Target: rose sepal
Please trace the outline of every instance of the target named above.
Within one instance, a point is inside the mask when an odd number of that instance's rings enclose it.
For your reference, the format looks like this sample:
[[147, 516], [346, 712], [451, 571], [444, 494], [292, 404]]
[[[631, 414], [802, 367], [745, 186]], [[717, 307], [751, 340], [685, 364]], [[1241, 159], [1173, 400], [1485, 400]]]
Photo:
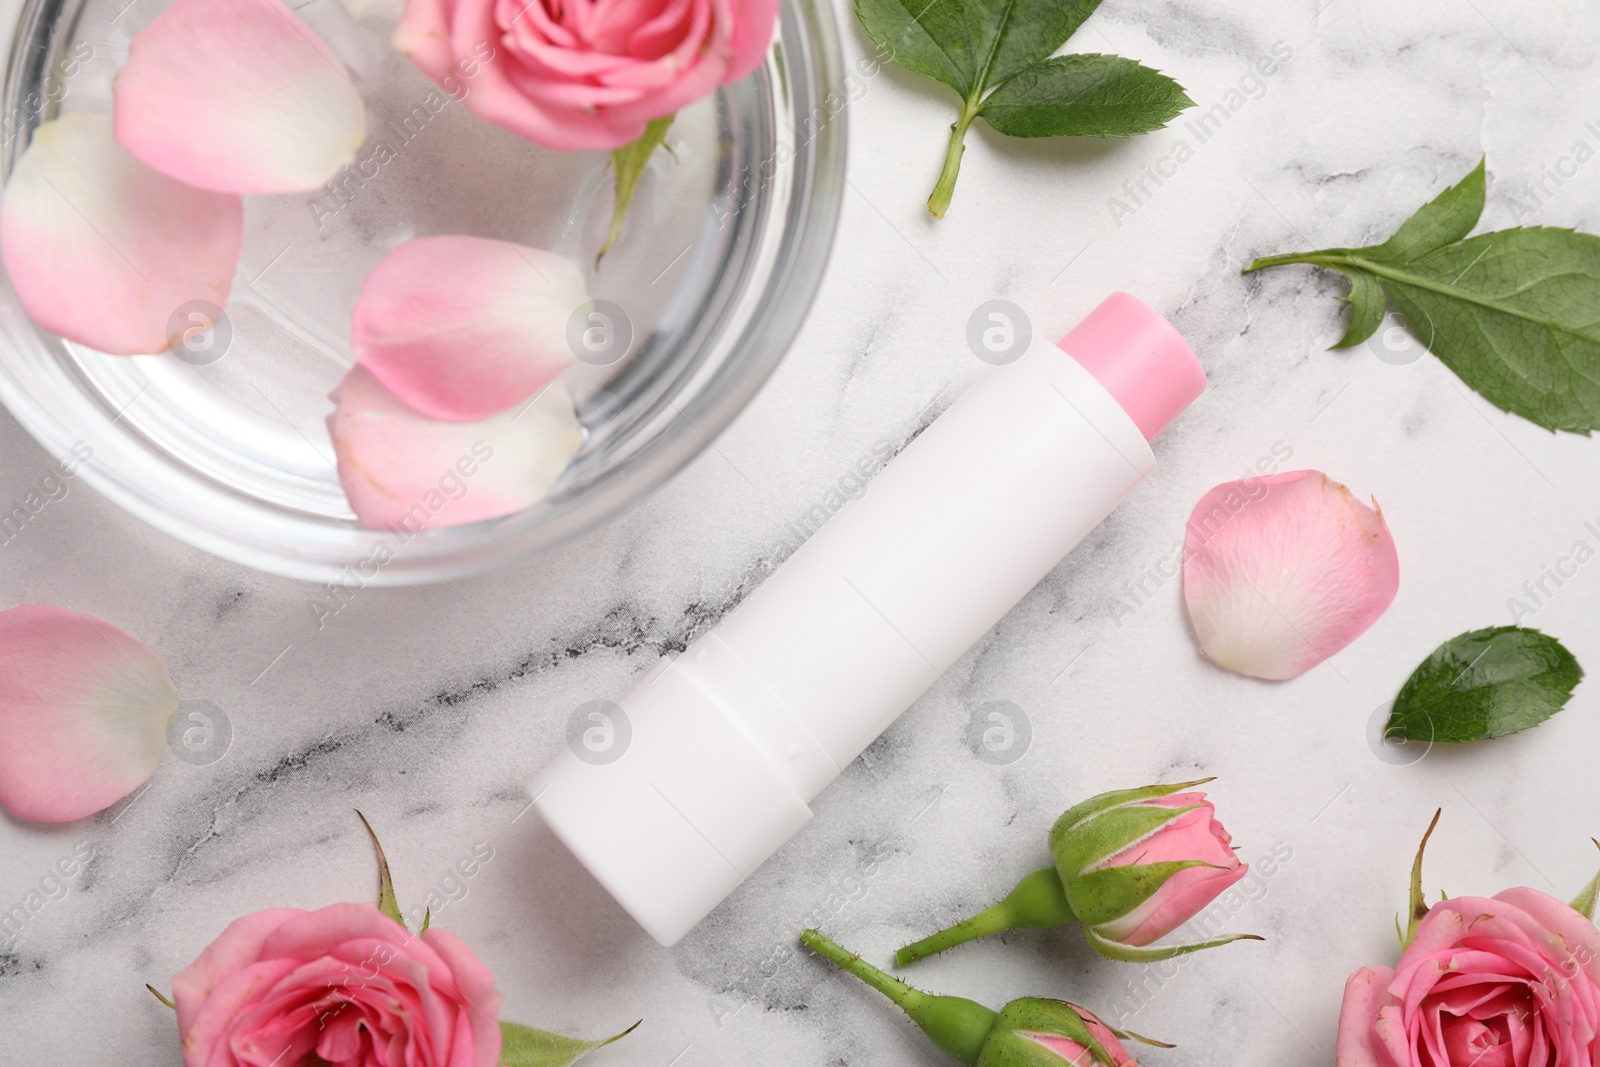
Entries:
[[631, 1033], [641, 1024], [641, 1020], [619, 1033], [607, 1038], [591, 1041], [529, 1027], [515, 1022], [502, 1021], [500, 1025], [502, 1036], [502, 1049], [499, 1063], [500, 1067], [565, 1067], [591, 1052], [617, 1041]]
[[1056, 839], [1065, 832], [1075, 829], [1090, 818], [1109, 809], [1146, 800], [1159, 798], [1207, 784], [1215, 780], [1214, 776], [1196, 780], [1172, 784], [1158, 784], [1129, 789], [1107, 791], [1083, 801], [1064, 812], [1054, 823], [1050, 832], [1049, 841], [1053, 852]]
[[1118, 919], [1132, 912], [1158, 891], [1169, 879], [1180, 871], [1200, 867], [1217, 867], [1200, 860], [1186, 860], [1093, 869], [1080, 874], [1068, 881], [1063, 879], [1067, 902], [1073, 912], [1088, 928]]
[[1122, 962], [1146, 963], [1157, 962], [1243, 940], [1263, 941], [1262, 936], [1251, 934], [1232, 934], [1202, 941], [1174, 945], [1152, 946], [1134, 946], [1112, 941], [1100, 935], [1091, 927], [1085, 927], [1085, 936], [1090, 948], [1103, 957]]

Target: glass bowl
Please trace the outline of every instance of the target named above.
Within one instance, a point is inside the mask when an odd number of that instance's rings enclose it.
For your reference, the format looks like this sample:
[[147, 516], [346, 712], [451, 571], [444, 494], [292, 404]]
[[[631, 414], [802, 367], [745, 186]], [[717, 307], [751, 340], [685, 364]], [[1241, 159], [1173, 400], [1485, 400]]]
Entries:
[[[595, 266], [613, 207], [608, 153], [550, 153], [478, 119], [385, 45], [393, 16], [382, 2], [318, 0], [295, 10], [346, 60], [368, 105], [368, 138], [355, 163], [321, 191], [297, 196], [246, 198], [245, 244], [224, 319], [206, 355], [111, 357], [38, 330], [20, 308], [8, 281], [0, 294], [0, 400], [53, 457], [91, 454], [78, 476], [133, 514], [195, 546], [252, 567], [297, 578], [353, 584], [411, 584], [471, 574], [536, 553], [609, 519], [664, 482], [721, 432], [763, 384], [796, 334], [817, 290], [837, 225], [844, 180], [845, 134], [838, 31], [828, 6], [808, 0], [784, 0], [769, 59], [754, 75], [681, 112], [640, 186], [622, 240]], [[632, 341], [628, 356], [606, 367], [579, 362], [565, 374], [584, 428], [584, 445], [545, 501], [511, 516], [409, 536], [359, 526], [341, 491], [325, 421], [333, 406], [327, 396], [349, 368], [349, 313], [366, 272], [405, 239], [439, 232], [496, 237], [568, 254], [587, 269], [592, 298], [616, 305]], [[132, 36], [166, 7], [162, 0], [0, 0], [7, 30], [1, 172], [8, 178], [34, 126], [61, 113], [111, 111], [110, 83]]]

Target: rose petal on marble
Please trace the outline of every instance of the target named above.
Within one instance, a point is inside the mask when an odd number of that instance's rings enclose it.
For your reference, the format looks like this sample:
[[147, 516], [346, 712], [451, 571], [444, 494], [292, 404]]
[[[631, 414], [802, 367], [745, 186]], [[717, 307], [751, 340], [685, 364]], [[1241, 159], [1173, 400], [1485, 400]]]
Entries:
[[54, 823], [75, 820], [105, 809], [150, 779], [164, 751], [168, 726], [180, 699], [161, 659], [146, 646], [110, 624], [72, 610], [42, 605], [28, 605], [0, 612], [0, 790], [0, 805], [19, 818]]
[[115, 133], [122, 145], [149, 165], [195, 187], [242, 194], [289, 193], [316, 189], [352, 161], [365, 137], [365, 108], [345, 66], [298, 16], [278, 0], [178, 0], [131, 40], [128, 57], [113, 82]]
[[582, 268], [564, 256], [510, 242], [467, 236], [440, 236], [412, 239], [397, 247], [370, 273], [354, 306], [351, 349], [355, 358], [406, 404], [433, 418], [472, 421], [521, 405], [576, 360], [566, 334], [573, 315], [588, 299]]
[[202, 300], [221, 308], [226, 302], [242, 241], [243, 211], [241, 198], [194, 189], [149, 168], [114, 141], [110, 118], [78, 114], [41, 124], [15, 168], [0, 203], [0, 255], [20, 303], [38, 325], [62, 337], [115, 355], [156, 354], [170, 347], [169, 331], [175, 312], [186, 303]]
[[1186, 533], [1183, 570], [1184, 599], [1203, 653], [1220, 667], [1272, 681], [1293, 678], [1341, 650], [1372, 625], [1394, 599], [1400, 576], [1395, 545], [1375, 500], [1371, 508], [1355, 499], [1347, 488], [1318, 471], [1300, 471], [1221, 484], [1202, 497], [1190, 517]]
[[406, 539], [425, 530], [459, 525], [511, 514], [542, 500], [584, 439], [570, 395], [560, 380], [551, 383], [533, 399], [490, 418], [472, 422], [432, 419], [403, 404], [366, 367], [353, 367], [333, 395], [337, 407], [328, 422], [347, 499], [363, 526], [392, 529]]

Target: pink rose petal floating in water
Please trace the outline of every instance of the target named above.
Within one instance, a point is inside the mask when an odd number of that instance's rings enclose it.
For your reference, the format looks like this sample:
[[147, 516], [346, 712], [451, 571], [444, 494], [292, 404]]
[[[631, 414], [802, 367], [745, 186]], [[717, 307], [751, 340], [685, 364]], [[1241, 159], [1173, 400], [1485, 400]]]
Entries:
[[161, 659], [143, 644], [109, 624], [72, 610], [31, 604], [0, 613], [0, 781], [0, 804], [17, 817], [51, 823], [75, 820], [109, 807], [151, 778], [162, 755], [169, 724], [180, 699]]
[[437, 236], [411, 240], [394, 249], [368, 276], [353, 311], [352, 355], [400, 399], [419, 412], [439, 419], [478, 420], [523, 404], [575, 360], [566, 332], [573, 315], [588, 299], [582, 268], [561, 255], [508, 242], [468, 236]]
[[156, 354], [169, 348], [171, 316], [185, 303], [201, 299], [220, 306], [226, 302], [242, 241], [243, 211], [240, 197], [198, 190], [150, 169], [113, 140], [111, 120], [102, 116], [70, 115], [39, 126], [6, 186], [0, 212], [0, 254], [20, 302], [35, 322], [59, 336], [114, 354]]
[[570, 395], [560, 381], [552, 382], [534, 398], [490, 418], [470, 422], [432, 419], [408, 407], [363, 366], [353, 367], [333, 394], [337, 407], [328, 422], [346, 495], [362, 526], [385, 527], [413, 535], [424, 530], [459, 525], [514, 513], [542, 499], [582, 444], [582, 433]]
[[316, 189], [352, 161], [366, 134], [363, 103], [343, 64], [296, 14], [278, 0], [178, 0], [131, 40], [128, 57], [113, 81], [116, 139], [147, 164], [190, 185], [225, 192], [252, 194], [290, 193]]
[[1223, 668], [1263, 679], [1282, 680], [1295, 677], [1344, 648], [1372, 625], [1394, 599], [1399, 582], [1397, 550], [1379, 509], [1361, 504], [1345, 487], [1318, 471], [1300, 471], [1218, 485], [1203, 497], [1190, 517], [1185, 540], [1182, 592], [1203, 653]]

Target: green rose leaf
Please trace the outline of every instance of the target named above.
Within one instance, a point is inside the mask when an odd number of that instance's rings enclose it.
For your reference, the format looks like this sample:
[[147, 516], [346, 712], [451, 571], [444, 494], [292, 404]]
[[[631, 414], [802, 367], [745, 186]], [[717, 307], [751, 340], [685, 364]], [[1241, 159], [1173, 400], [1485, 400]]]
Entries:
[[620, 1033], [605, 1039], [590, 1041], [537, 1029], [513, 1022], [502, 1021], [500, 1025], [503, 1041], [500, 1061], [501, 1067], [565, 1067], [588, 1053], [612, 1043], [626, 1036], [639, 1026], [639, 1021]]
[[939, 81], [956, 92], [962, 101], [939, 180], [927, 204], [931, 213], [941, 218], [949, 206], [969, 126], [981, 116], [1002, 134], [1025, 137], [1064, 136], [1125, 137], [1159, 128], [1192, 103], [1176, 82], [1130, 61], [1111, 56], [1052, 56], [1100, 4], [1095, 0], [856, 0], [857, 17], [876, 46], [906, 68]]
[[1291, 264], [1309, 264], [1339, 271], [1351, 280], [1352, 319], [1337, 348], [1366, 341], [1381, 323], [1384, 294], [1407, 320], [1408, 328], [1464, 382], [1496, 406], [1550, 429], [1586, 434], [1600, 427], [1600, 237], [1565, 229], [1540, 227], [1513, 228], [1467, 238], [1481, 216], [1485, 200], [1485, 167], [1482, 160], [1473, 171], [1422, 208], [1382, 244], [1361, 248], [1335, 248], [1258, 258], [1245, 272]]
[[1072, 54], [1049, 59], [1025, 69], [1002, 84], [984, 99], [978, 112], [995, 130], [1012, 137], [1080, 136], [1129, 137], [1163, 126], [1193, 102], [1172, 78], [1121, 56], [1095, 54]]
[[1533, 629], [1505, 626], [1472, 631], [1448, 640], [1427, 657], [1405, 683], [1395, 701], [1386, 729], [1386, 736], [1408, 740], [1450, 742], [1472, 741], [1504, 736], [1536, 726], [1563, 708], [1584, 673], [1572, 654], [1555, 639]]
[[651, 156], [663, 143], [676, 115], [669, 115], [649, 122], [644, 133], [638, 140], [614, 150], [612, 156], [614, 175], [614, 201], [612, 221], [607, 238], [597, 254], [595, 262], [597, 269], [601, 260], [619, 238], [640, 180]]

